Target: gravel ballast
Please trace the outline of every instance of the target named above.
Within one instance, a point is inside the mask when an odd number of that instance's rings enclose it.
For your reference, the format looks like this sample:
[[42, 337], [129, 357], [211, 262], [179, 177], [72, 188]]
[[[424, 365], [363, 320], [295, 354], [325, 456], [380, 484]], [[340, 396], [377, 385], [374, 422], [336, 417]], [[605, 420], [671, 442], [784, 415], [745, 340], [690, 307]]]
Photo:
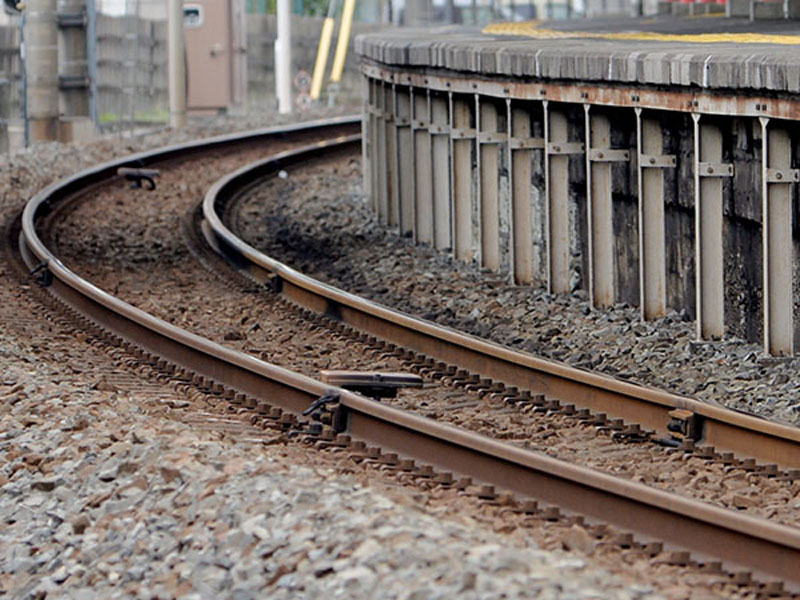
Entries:
[[324, 165], [317, 171], [302, 167], [283, 179], [272, 179], [244, 202], [238, 222], [244, 237], [262, 251], [313, 277], [397, 309], [536, 355], [636, 383], [640, 383], [794, 425], [800, 424], [800, 382], [797, 377], [800, 359], [775, 359], [765, 356], [760, 346], [734, 338], [712, 343], [696, 343], [694, 325], [685, 315], [673, 311], [656, 321], [642, 322], [638, 308], [620, 304], [609, 310], [591, 310], [585, 291], [555, 296], [541, 288], [510, 285], [507, 277], [456, 261], [446, 253], [420, 246], [379, 224], [362, 193], [357, 155], [348, 164]]
[[[495, 529], [494, 520], [469, 515], [458, 502], [427, 503], [414, 489], [389, 486], [359, 473], [342, 473], [337, 461], [326, 461], [316, 452], [281, 442], [241, 421], [232, 435], [210, 408], [203, 414], [184, 394], [153, 380], [141, 379], [125, 367], [126, 355], [105, 348], [66, 324], [46, 318], [51, 308], [42, 306], [30, 283], [20, 284], [5, 250], [0, 270], [0, 355], [4, 364], [0, 384], [0, 593], [13, 598], [205, 598], [318, 597], [473, 598], [528, 597], [551, 598], [652, 598], [654, 590], [636, 566], [623, 576], [604, 570], [602, 560], [540, 547], [521, 529]], [[129, 139], [109, 139], [78, 147], [47, 144], [11, 156], [0, 172], [0, 209], [7, 223], [31, 195], [57, 178], [104, 160], [146, 148], [263, 123], [219, 121], [190, 128], [179, 136], [159, 134]], [[662, 565], [662, 590], [668, 596], [693, 594], [694, 581], [675, 581], [675, 568]]]

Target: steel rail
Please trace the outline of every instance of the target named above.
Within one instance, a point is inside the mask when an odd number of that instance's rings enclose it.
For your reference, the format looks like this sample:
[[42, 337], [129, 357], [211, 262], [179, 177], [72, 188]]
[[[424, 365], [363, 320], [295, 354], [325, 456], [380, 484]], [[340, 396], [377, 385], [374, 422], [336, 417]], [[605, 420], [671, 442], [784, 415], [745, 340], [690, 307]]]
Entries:
[[[703, 554], [779, 576], [795, 585], [799, 584], [800, 530], [776, 524], [587, 469], [378, 404], [354, 404], [350, 396], [342, 397], [341, 404], [349, 409], [348, 432], [357, 437], [500, 486]], [[692, 401], [541, 360], [405, 315], [318, 281], [266, 256], [237, 237], [222, 221], [217, 211], [243, 190], [287, 166], [309, 160], [321, 152], [316, 146], [288, 151], [247, 165], [221, 178], [208, 191], [203, 203], [204, 233], [217, 248], [242, 258], [263, 276], [279, 277], [282, 293], [294, 301], [404, 345], [424, 343], [423, 351], [451, 358], [444, 350], [460, 345], [464, 353], [483, 353], [482, 359], [468, 361], [486, 370], [493, 361], [518, 361], [524, 367], [546, 370], [550, 377], [570, 378], [574, 385], [611, 387], [610, 393], [624, 393], [642, 403], [702, 409], [707, 416], [732, 422], [731, 430], [759, 428], [759, 435], [766, 435], [772, 425], [761, 420]], [[358, 140], [355, 136], [337, 143], [340, 149], [355, 148]], [[798, 436], [793, 428], [778, 426], [772, 431]], [[791, 446], [797, 436], [783, 442]]]
[[[800, 587], [800, 530], [729, 511], [567, 463], [381, 404], [343, 390], [335, 390], [347, 417], [347, 430], [358, 438], [453, 471], [515, 491], [612, 524], [781, 579], [788, 585]], [[109, 331], [159, 356], [232, 388], [292, 411], [300, 411], [321, 395], [332, 391], [327, 385], [217, 344], [155, 317], [111, 295], [69, 270], [44, 244], [36, 231], [39, 218], [56, 207], [79, 197], [80, 191], [103, 180], [100, 174], [111, 175], [116, 167], [128, 164], [124, 159], [82, 172], [47, 188], [32, 198], [23, 212], [19, 248], [28, 265], [43, 264], [52, 278], [49, 289], [57, 297]], [[177, 146], [137, 155], [137, 159], [149, 164], [181, 154]], [[189, 152], [203, 147], [197, 143], [185, 146]], [[321, 152], [324, 144], [306, 150]]]
[[[665, 434], [672, 418], [669, 413], [678, 408], [689, 411], [698, 417], [701, 436], [697, 441], [746, 457], [791, 468], [800, 467], [800, 429], [651, 388], [633, 384], [533, 356], [396, 311], [313, 279], [265, 255], [242, 241], [225, 226], [217, 212], [218, 207], [247, 186], [287, 165], [311, 158], [319, 152], [306, 149], [281, 153], [269, 159], [254, 162], [221, 178], [208, 190], [203, 205], [205, 235], [210, 242], [243, 257], [261, 279], [276, 276], [280, 278], [282, 294], [307, 308], [333, 317], [377, 337], [518, 388], [536, 390], [576, 405], [630, 421]], [[342, 147], [355, 147], [356, 140], [342, 140]]]

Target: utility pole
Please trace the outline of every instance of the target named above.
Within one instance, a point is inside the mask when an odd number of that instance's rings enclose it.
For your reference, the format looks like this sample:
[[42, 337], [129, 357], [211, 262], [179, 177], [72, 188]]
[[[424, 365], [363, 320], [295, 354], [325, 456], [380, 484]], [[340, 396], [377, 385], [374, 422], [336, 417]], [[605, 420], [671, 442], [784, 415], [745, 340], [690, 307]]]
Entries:
[[28, 0], [25, 9], [25, 23], [24, 28], [27, 89], [26, 99], [28, 116], [29, 138], [31, 142], [54, 140], [57, 136], [57, 125], [59, 106], [58, 63], [57, 41], [58, 31], [56, 20], [56, 0]]
[[284, 114], [292, 112], [291, 81], [291, 0], [277, 0], [277, 38], [275, 44], [275, 65], [276, 93], [279, 113]]
[[186, 74], [182, 0], [168, 0], [168, 78], [170, 117], [170, 126], [174, 129], [184, 128], [186, 124]]

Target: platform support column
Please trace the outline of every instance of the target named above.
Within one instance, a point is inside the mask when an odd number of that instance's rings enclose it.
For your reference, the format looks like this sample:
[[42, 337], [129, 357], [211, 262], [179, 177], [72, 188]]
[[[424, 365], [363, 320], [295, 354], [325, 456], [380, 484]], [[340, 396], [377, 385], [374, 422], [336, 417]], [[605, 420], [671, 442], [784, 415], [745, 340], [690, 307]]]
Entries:
[[585, 111], [587, 194], [587, 213], [589, 280], [590, 303], [592, 307], [605, 308], [613, 306], [616, 296], [614, 273], [615, 261], [613, 226], [612, 180], [612, 161], [630, 161], [630, 152], [626, 150], [611, 150], [611, 125], [608, 116], [601, 113], [591, 113], [591, 105], [585, 104]]
[[370, 190], [371, 204], [377, 216], [381, 207], [379, 205], [380, 199], [380, 172], [378, 142], [378, 104], [377, 100], [378, 96], [378, 82], [374, 79], [370, 79], [370, 94], [369, 98], [370, 106], [370, 116], [369, 139], [371, 163], [371, 185]]
[[547, 213], [547, 243], [549, 272], [548, 281], [548, 288], [551, 293], [566, 293], [570, 291], [570, 281], [569, 272], [570, 262], [569, 239], [569, 185], [568, 176], [569, 156], [563, 149], [568, 142], [567, 116], [561, 111], [552, 109], [547, 101], [544, 105], [545, 125], [545, 185], [548, 204]]
[[449, 103], [447, 98], [440, 94], [432, 94], [431, 99], [431, 125], [430, 129], [432, 149], [433, 199], [434, 221], [434, 246], [439, 249], [449, 249], [452, 243], [451, 238], [451, 197], [450, 190], [451, 180], [449, 172], [450, 165], [449, 116]]
[[528, 285], [533, 284], [533, 249], [531, 195], [532, 149], [543, 147], [543, 139], [531, 139], [531, 120], [529, 110], [513, 106], [509, 100], [507, 109], [508, 129], [508, 147], [510, 171], [509, 175], [511, 192], [512, 271], [512, 281], [517, 284]]
[[498, 204], [499, 180], [499, 152], [498, 117], [496, 105], [490, 100], [481, 101], [476, 94], [476, 112], [478, 116], [479, 184], [479, 229], [481, 266], [497, 272], [500, 268], [499, 225], [499, 208]]
[[642, 118], [641, 109], [636, 109], [637, 119], [637, 142], [639, 158], [639, 187], [638, 194], [640, 282], [640, 304], [642, 317], [647, 320], [659, 318], [665, 314], [666, 306], [666, 275], [663, 168], [675, 165], [675, 157], [662, 156], [663, 144], [661, 125], [656, 119]]
[[380, 223], [384, 225], [388, 224], [388, 217], [389, 209], [388, 205], [389, 187], [389, 179], [387, 155], [387, 113], [385, 103], [386, 96], [384, 83], [376, 79], [376, 156], [377, 167], [376, 171], [378, 218]]
[[396, 111], [396, 86], [392, 83], [385, 88], [386, 94], [385, 99], [386, 121], [385, 137], [386, 141], [386, 157], [388, 174], [387, 181], [388, 188], [387, 199], [387, 224], [391, 227], [397, 227], [399, 220], [399, 190], [399, 181], [397, 169], [397, 155], [396, 146], [397, 142]]
[[466, 262], [471, 261], [473, 256], [472, 241], [472, 208], [473, 204], [472, 167], [472, 146], [475, 132], [471, 130], [471, 115], [469, 102], [461, 97], [455, 97], [450, 93], [451, 110], [450, 115], [450, 130], [452, 163], [451, 174], [452, 179], [453, 241], [454, 256], [458, 260]]
[[733, 175], [733, 166], [722, 164], [722, 133], [717, 125], [700, 122], [700, 115], [693, 113], [694, 129], [694, 172], [695, 206], [695, 249], [697, 332], [698, 339], [721, 339], [724, 334], [723, 219], [723, 189], [721, 177]]
[[411, 122], [411, 101], [409, 89], [398, 88], [395, 95], [396, 101], [395, 123], [396, 133], [396, 158], [398, 185], [398, 197], [399, 233], [404, 236], [413, 234], [414, 224], [414, 181], [413, 172], [414, 168], [413, 145]]
[[433, 218], [431, 156], [431, 141], [428, 129], [430, 121], [430, 113], [429, 92], [425, 90], [415, 90], [412, 95], [414, 146], [413, 153], [415, 162], [414, 171], [415, 218], [414, 239], [416, 243], [432, 244], [433, 240]]
[[798, 171], [791, 168], [791, 141], [788, 131], [778, 128], [768, 128], [769, 119], [761, 117], [762, 135], [762, 216], [764, 323], [764, 349], [767, 354], [778, 356], [788, 356], [793, 354], [792, 239], [792, 225], [791, 184], [798, 180]]
[[362, 116], [362, 163], [363, 193], [368, 199], [371, 205], [373, 200], [372, 191], [372, 149], [370, 141], [371, 129], [371, 104], [370, 100], [371, 86], [371, 78], [365, 75], [362, 79], [362, 101], [363, 105]]

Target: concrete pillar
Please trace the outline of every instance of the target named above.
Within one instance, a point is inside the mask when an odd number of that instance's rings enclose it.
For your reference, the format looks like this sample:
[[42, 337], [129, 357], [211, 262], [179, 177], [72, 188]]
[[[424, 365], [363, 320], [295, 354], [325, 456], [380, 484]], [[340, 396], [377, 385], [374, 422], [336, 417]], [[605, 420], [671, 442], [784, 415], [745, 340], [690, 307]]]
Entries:
[[378, 209], [377, 213], [380, 224], [388, 225], [389, 205], [389, 175], [387, 167], [387, 125], [385, 105], [385, 85], [381, 80], [375, 80], [375, 98], [376, 130], [375, 134], [376, 148], [376, 168], [375, 172], [377, 187], [377, 195], [376, 200]]
[[168, 77], [170, 116], [170, 126], [175, 129], [184, 127], [186, 123], [186, 84], [185, 51], [183, 20], [183, 11], [182, 0], [168, 0]]
[[545, 160], [545, 185], [548, 202], [547, 217], [547, 240], [549, 272], [548, 286], [550, 293], [566, 293], [570, 291], [569, 207], [569, 155], [561, 152], [568, 140], [567, 116], [561, 111], [553, 109], [545, 102], [545, 141], [546, 145]]
[[56, 8], [56, 0], [28, 0], [25, 10], [25, 30], [27, 93], [27, 108], [29, 128], [29, 138], [31, 142], [54, 140], [57, 135], [57, 122], [59, 109], [58, 68]]
[[396, 145], [396, 158], [398, 178], [398, 209], [399, 221], [398, 225], [400, 234], [405, 236], [413, 233], [414, 225], [414, 175], [413, 142], [411, 122], [411, 101], [409, 88], [397, 88], [396, 93], [396, 110], [395, 119], [397, 140]]
[[762, 221], [763, 261], [764, 331], [764, 348], [766, 353], [777, 356], [790, 356], [793, 352], [793, 299], [792, 294], [793, 270], [791, 183], [797, 182], [799, 172], [791, 168], [791, 140], [788, 131], [777, 127], [768, 128], [768, 118], [762, 118]]
[[591, 305], [600, 308], [612, 307], [616, 299], [614, 272], [615, 263], [611, 167], [613, 160], [629, 158], [627, 151], [611, 150], [611, 124], [609, 118], [601, 113], [591, 114], [590, 105], [585, 105], [586, 122], [585, 127], [586, 136], [587, 208], [587, 221], [589, 256], [589, 288]]
[[723, 192], [721, 176], [732, 173], [732, 167], [722, 166], [722, 133], [716, 125], [700, 122], [700, 115], [693, 115], [694, 124], [695, 232], [697, 339], [720, 339], [724, 334], [723, 219]]
[[512, 276], [515, 283], [522, 285], [529, 285], [533, 283], [533, 250], [531, 196], [531, 169], [532, 149], [530, 113], [526, 109], [509, 104], [508, 117], [510, 181], [512, 214], [511, 218], [512, 230]]
[[640, 305], [643, 318], [649, 320], [664, 316], [666, 308], [666, 278], [663, 168], [674, 165], [674, 157], [663, 157], [663, 144], [661, 126], [656, 119], [642, 117], [640, 109], [637, 109], [637, 142], [639, 158], [639, 246], [640, 268]]
[[439, 249], [449, 249], [452, 243], [451, 238], [451, 204], [449, 164], [450, 145], [449, 128], [449, 103], [446, 97], [440, 94], [435, 94], [430, 96], [431, 104], [431, 127], [433, 190], [434, 234], [434, 246]]
[[386, 155], [388, 175], [387, 179], [388, 191], [388, 226], [397, 228], [399, 221], [399, 179], [397, 169], [397, 153], [396, 149], [397, 137], [397, 128], [395, 123], [396, 111], [396, 89], [394, 84], [385, 86], [386, 135]]
[[472, 199], [473, 195], [472, 176], [472, 148], [473, 140], [469, 133], [471, 124], [470, 103], [462, 97], [455, 97], [451, 96], [451, 149], [452, 163], [451, 171], [453, 200], [453, 244], [455, 259], [467, 262], [471, 261], [473, 256], [472, 245]]
[[479, 206], [481, 266], [497, 272], [500, 268], [499, 219], [498, 193], [499, 189], [499, 170], [498, 117], [496, 105], [490, 100], [482, 100], [476, 94], [476, 112], [478, 116], [478, 124]]
[[430, 121], [429, 99], [427, 90], [414, 90], [412, 95], [414, 142], [413, 154], [415, 162], [414, 171], [414, 192], [415, 198], [414, 225], [414, 238], [417, 243], [431, 244], [433, 240], [433, 219], [431, 157], [431, 141], [428, 129]]

